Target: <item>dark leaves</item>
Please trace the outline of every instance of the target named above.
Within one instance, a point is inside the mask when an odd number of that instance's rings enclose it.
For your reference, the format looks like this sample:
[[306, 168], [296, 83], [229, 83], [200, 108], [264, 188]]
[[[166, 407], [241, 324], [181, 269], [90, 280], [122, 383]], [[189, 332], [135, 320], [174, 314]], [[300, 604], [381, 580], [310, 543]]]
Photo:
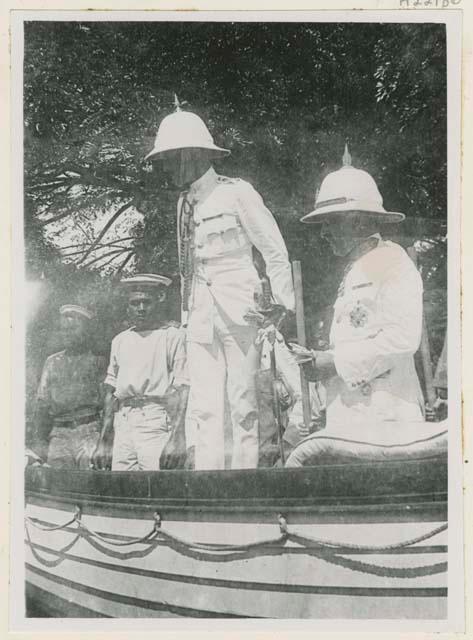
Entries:
[[[91, 232], [87, 221], [92, 213], [107, 216], [131, 200], [145, 218], [128, 235], [135, 235], [136, 268], [177, 274], [175, 211], [177, 195], [158, 168], [143, 162], [163, 116], [173, 111], [174, 94], [205, 119], [218, 143], [233, 150], [231, 157], [217, 165], [219, 172], [248, 179], [261, 193], [278, 220], [292, 258], [302, 258], [306, 290], [312, 307], [331, 302], [336, 274], [335, 261], [316, 233], [299, 224], [299, 218], [312, 208], [316, 190], [326, 173], [339, 167], [347, 137], [354, 165], [369, 171], [377, 180], [387, 208], [425, 219], [446, 220], [446, 68], [444, 27], [436, 24], [224, 23], [120, 23], [32, 22], [25, 25], [25, 182], [29, 265], [36, 274], [55, 251], [44, 232], [52, 228], [51, 220], [73, 220]], [[426, 286], [438, 285], [445, 270], [444, 243], [439, 242], [423, 255]], [[133, 263], [126, 253], [108, 267], [127, 268]], [[92, 247], [89, 259], [81, 261], [81, 268], [99, 269]], [[98, 235], [88, 239], [90, 250]], [[62, 269], [59, 255], [54, 269]]]

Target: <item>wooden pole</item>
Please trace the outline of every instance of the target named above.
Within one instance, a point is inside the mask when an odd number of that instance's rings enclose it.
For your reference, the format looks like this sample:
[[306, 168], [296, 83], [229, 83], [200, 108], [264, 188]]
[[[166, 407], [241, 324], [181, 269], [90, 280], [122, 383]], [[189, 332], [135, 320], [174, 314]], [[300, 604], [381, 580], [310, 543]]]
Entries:
[[272, 384], [272, 396], [273, 412], [276, 423], [278, 436], [278, 440], [280, 451], [281, 464], [284, 466], [285, 462], [285, 455], [283, 438], [284, 434], [284, 427], [282, 422], [281, 409], [279, 401], [279, 397], [277, 383], [277, 370], [275, 352], [275, 343], [271, 344], [270, 361]]
[[[297, 332], [297, 336], [298, 342], [301, 346], [306, 347], [306, 334], [304, 309], [303, 290], [301, 264], [300, 261], [293, 261], [292, 263], [295, 298], [295, 308]], [[303, 367], [300, 367], [301, 388], [302, 398], [303, 418], [305, 427], [310, 431], [311, 419], [311, 410], [309, 384], [304, 374]]]
[[[424, 376], [427, 403], [430, 408], [433, 409], [437, 398], [437, 396], [433, 382], [433, 374], [429, 339], [425, 319], [425, 315], [423, 312], [422, 317], [422, 330], [420, 346], [421, 359]], [[414, 246], [407, 247], [407, 253], [416, 266], [418, 267], [417, 252]]]

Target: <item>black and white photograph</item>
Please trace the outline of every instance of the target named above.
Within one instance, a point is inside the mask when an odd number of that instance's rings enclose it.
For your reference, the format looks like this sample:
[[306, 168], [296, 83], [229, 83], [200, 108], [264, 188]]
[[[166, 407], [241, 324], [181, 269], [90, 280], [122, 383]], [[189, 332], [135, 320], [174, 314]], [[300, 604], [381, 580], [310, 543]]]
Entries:
[[17, 501], [12, 507], [12, 615], [20, 630], [107, 629], [107, 618], [132, 628], [158, 629], [156, 618], [306, 621], [329, 631], [342, 621], [351, 630], [460, 630], [463, 616], [460, 337], [460, 15], [447, 11], [348, 12], [34, 12], [13, 15], [14, 179], [15, 183], [13, 321], [18, 348], [15, 382], [12, 467]]

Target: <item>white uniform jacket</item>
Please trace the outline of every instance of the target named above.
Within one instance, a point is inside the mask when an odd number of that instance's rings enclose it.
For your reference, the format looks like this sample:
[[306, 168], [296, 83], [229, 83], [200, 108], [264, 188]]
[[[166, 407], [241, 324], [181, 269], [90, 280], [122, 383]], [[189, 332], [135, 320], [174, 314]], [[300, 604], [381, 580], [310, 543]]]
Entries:
[[397, 244], [379, 239], [377, 246], [354, 262], [341, 285], [335, 305], [330, 338], [337, 374], [327, 383], [327, 429], [340, 429], [353, 435], [355, 427], [387, 421], [417, 421], [423, 418], [423, 398], [414, 363], [414, 355], [420, 344], [422, 325], [422, 305], [423, 289], [420, 275], [405, 251]]
[[[226, 324], [244, 326], [248, 324], [244, 314], [255, 307], [255, 295], [260, 291], [261, 283], [253, 263], [252, 246], [256, 247], [263, 256], [275, 301], [290, 310], [294, 310], [294, 296], [291, 269], [285, 244], [276, 222], [260, 196], [250, 184], [242, 180], [218, 176], [211, 167], [200, 179], [193, 183], [187, 194], [181, 194], [178, 204], [178, 230], [181, 229], [181, 209], [184, 196], [193, 205], [193, 231], [192, 236], [193, 272], [188, 305], [188, 314], [183, 313], [183, 324], [187, 324], [187, 340], [210, 344], [213, 339], [213, 320], [216, 305]], [[178, 236], [178, 247], [181, 243]]]

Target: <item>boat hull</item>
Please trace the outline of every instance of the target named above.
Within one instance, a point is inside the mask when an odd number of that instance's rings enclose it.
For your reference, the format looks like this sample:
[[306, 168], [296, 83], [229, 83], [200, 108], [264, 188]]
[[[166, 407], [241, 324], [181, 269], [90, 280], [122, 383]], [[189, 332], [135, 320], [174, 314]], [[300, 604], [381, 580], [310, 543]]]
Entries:
[[[30, 614], [60, 617], [97, 617], [144, 618], [181, 616], [212, 617], [351, 619], [441, 619], [447, 617], [447, 545], [446, 464], [426, 459], [420, 462], [324, 466], [311, 469], [226, 472], [160, 472], [153, 474], [113, 474], [32, 469], [27, 471], [26, 590]], [[67, 522], [77, 507], [81, 508], [81, 530], [76, 521], [52, 532], [44, 529]], [[159, 511], [158, 530], [165, 533], [134, 543], [152, 531]], [[296, 537], [280, 539], [285, 528]], [[400, 545], [424, 537], [414, 544]]]

